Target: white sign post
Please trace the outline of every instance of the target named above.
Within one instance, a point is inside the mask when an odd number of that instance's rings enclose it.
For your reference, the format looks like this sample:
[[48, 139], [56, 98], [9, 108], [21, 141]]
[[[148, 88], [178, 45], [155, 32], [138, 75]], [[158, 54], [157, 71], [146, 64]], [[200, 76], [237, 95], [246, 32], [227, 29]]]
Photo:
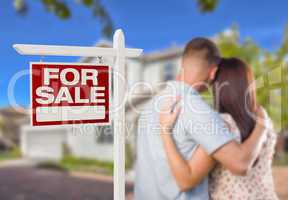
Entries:
[[[126, 86], [125, 82], [121, 82], [119, 74], [123, 77], [125, 77], [125, 57], [138, 57], [142, 53], [143, 49], [137, 49], [125, 48], [125, 38], [122, 30], [118, 29], [114, 34], [113, 41], [113, 48], [90, 47], [70, 46], [39, 45], [19, 44], [12, 45], [20, 55], [29, 55], [52, 56], [83, 56], [88, 57], [107, 56], [111, 56], [115, 57], [115, 62], [113, 67], [114, 75], [114, 93], [113, 98], [114, 104], [113, 108], [118, 110], [114, 114], [113, 118], [114, 122], [114, 191], [114, 200], [125, 200], [125, 104], [121, 101], [124, 101], [125, 97], [125, 90]], [[120, 107], [118, 106], [123, 105]]]

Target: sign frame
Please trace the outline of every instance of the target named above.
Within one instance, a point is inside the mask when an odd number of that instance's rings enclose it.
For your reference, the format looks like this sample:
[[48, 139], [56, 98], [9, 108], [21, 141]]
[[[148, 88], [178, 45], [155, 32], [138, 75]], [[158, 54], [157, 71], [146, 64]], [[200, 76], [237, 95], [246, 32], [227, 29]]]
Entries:
[[94, 123], [94, 122], [74, 123], [61, 123], [54, 125], [36, 125], [39, 126], [67, 126], [76, 125], [87, 124], [103, 126], [112, 124], [111, 113], [111, 108], [112, 102], [111, 104], [112, 94], [112, 67], [105, 63], [92, 63], [68, 62], [46, 62], [38, 61], [40, 62], [31, 61], [33, 62], [29, 62], [30, 79], [29, 81], [30, 87], [29, 85], [30, 91], [30, 109], [32, 113], [31, 114], [31, 120], [30, 125], [33, 126], [33, 117], [34, 113], [33, 106], [33, 96], [32, 73], [33, 75], [32, 66], [33, 64], [37, 64], [46, 65], [44, 64], [51, 65], [60, 65], [58, 66], [67, 65], [87, 66], [101, 66], [108, 67], [108, 81], [109, 89], [108, 87], [109, 92], [108, 107], [109, 107], [108, 118], [109, 118], [108, 122], [100, 122]]
[[[119, 29], [115, 31], [113, 38], [113, 48], [97, 47], [68, 46], [44, 45], [18, 44], [13, 45], [14, 49], [21, 55], [28, 55], [51, 56], [84, 56], [88, 57], [109, 56], [115, 57], [114, 65], [112, 66], [113, 70], [121, 74], [125, 77], [125, 58], [127, 57], [132, 58], [139, 57], [144, 49], [133, 49], [125, 47], [125, 37], [123, 31]], [[121, 106], [123, 107], [117, 111], [119, 112], [114, 112], [114, 118], [113, 116], [114, 126], [114, 146], [113, 150], [114, 154], [114, 171], [113, 175], [114, 183], [113, 185], [114, 189], [114, 200], [125, 200], [125, 106]], [[123, 101], [125, 94], [124, 95], [126, 86], [124, 82], [121, 86], [120, 81], [115, 72], [113, 75], [113, 105], [119, 105], [119, 102]]]

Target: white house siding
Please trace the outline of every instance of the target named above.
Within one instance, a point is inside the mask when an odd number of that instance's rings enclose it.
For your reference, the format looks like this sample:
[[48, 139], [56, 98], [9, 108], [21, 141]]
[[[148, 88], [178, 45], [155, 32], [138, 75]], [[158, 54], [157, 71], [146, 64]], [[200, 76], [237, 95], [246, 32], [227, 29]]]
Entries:
[[106, 143], [101, 143], [97, 142], [97, 137], [94, 125], [86, 125], [84, 126], [75, 126], [78, 128], [73, 128], [70, 126], [46, 127], [36, 127], [26, 126], [22, 127], [21, 132], [21, 151], [24, 157], [34, 160], [62, 160], [64, 153], [64, 144], [68, 149], [69, 153], [74, 156], [80, 158], [85, 158], [102, 160], [109, 161], [113, 160], [113, 141]]
[[143, 71], [141, 64], [138, 60], [132, 59], [128, 60], [127, 59], [126, 66], [126, 76], [128, 85], [128, 89], [130, 89], [136, 84], [140, 81], [142, 80], [142, 69]]
[[98, 136], [96, 132], [96, 126], [87, 124], [83, 126], [79, 126], [79, 128], [75, 128], [68, 134], [67, 141], [68, 146], [71, 154], [76, 157], [80, 158], [99, 159], [97, 160], [112, 161], [113, 159], [113, 141], [105, 143], [99, 143], [97, 139]]
[[157, 61], [155, 61], [150, 63], [146, 63], [142, 68], [143, 68], [144, 76], [144, 80], [142, 80], [146, 83], [149, 83], [154, 87], [163, 82], [164, 81], [166, 81], [164, 76], [165, 74], [165, 69], [168, 65], [172, 65], [173, 67], [173, 75], [174, 73], [173, 80], [179, 70], [180, 62], [180, 57], [177, 57], [172, 59], [168, 59]]
[[66, 139], [66, 136], [68, 132], [67, 128], [61, 127], [37, 127], [25, 126], [21, 128], [21, 148], [23, 156], [27, 158], [38, 160], [60, 160], [63, 155], [63, 145]]
[[161, 64], [158, 62], [152, 62], [154, 63], [149, 63], [144, 66], [143, 65], [144, 79], [143, 81], [148, 84], [151, 84], [152, 87], [154, 87], [162, 81], [160, 78], [161, 78]]

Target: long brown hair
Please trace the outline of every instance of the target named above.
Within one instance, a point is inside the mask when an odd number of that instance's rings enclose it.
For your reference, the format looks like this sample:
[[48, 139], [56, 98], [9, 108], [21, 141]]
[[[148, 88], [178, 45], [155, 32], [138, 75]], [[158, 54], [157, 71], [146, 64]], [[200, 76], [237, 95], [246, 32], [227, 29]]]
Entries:
[[252, 70], [245, 62], [238, 58], [222, 58], [220, 63], [218, 69], [213, 85], [214, 101], [215, 108], [221, 113], [226, 113], [230, 114], [235, 121], [241, 133], [242, 142], [246, 139], [255, 127], [255, 121], [251, 115], [251, 113], [255, 113], [256, 109], [256, 93], [254, 85], [254, 76]]

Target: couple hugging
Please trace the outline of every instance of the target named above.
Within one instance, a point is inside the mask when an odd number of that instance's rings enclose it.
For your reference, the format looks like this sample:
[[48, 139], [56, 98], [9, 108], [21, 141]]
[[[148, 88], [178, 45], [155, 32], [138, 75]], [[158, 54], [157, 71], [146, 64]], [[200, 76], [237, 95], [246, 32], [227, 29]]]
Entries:
[[[139, 118], [137, 141], [137, 151], [135, 193], [135, 200], [168, 200], [172, 199], [187, 200], [278, 200], [274, 190], [271, 165], [276, 141], [276, 136], [270, 119], [264, 109], [256, 101], [256, 88], [252, 70], [245, 62], [238, 58], [221, 58], [218, 48], [212, 41], [204, 38], [195, 38], [187, 44], [183, 53], [181, 64], [181, 70], [175, 81], [168, 82], [166, 88], [146, 105]], [[204, 101], [199, 93], [205, 90], [208, 86], [212, 86], [214, 104], [213, 108]]]

